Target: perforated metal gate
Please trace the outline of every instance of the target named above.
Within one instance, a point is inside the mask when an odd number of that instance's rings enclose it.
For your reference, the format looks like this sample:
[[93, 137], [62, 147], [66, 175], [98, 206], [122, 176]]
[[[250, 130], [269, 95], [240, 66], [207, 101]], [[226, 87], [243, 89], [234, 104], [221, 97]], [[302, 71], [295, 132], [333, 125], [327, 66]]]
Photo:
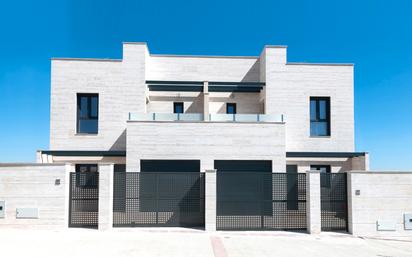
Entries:
[[204, 173], [196, 172], [116, 172], [114, 177], [113, 227], [120, 227], [147, 226], [163, 226], [200, 227], [204, 226], [205, 212], [204, 188], [205, 186]]
[[221, 172], [217, 171], [217, 223], [216, 225], [218, 230], [306, 230], [306, 174], [271, 173], [265, 172]]
[[99, 181], [99, 172], [70, 172], [69, 213], [69, 227], [73, 227], [98, 228], [98, 207], [99, 195], [98, 193], [99, 189], [98, 185]]
[[346, 173], [320, 173], [321, 185], [321, 227], [322, 231], [348, 231], [348, 221], [347, 198], [347, 178]]

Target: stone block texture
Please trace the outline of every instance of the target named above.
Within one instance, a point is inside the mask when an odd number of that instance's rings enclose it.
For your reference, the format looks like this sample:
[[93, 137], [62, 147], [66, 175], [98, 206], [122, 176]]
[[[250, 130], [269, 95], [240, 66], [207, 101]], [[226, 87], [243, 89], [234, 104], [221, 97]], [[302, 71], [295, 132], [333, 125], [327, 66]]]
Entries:
[[183, 159], [201, 160], [202, 166], [209, 168], [213, 160], [272, 160], [273, 166], [273, 171], [284, 172], [286, 167], [285, 160], [284, 123], [267, 123], [263, 124], [253, 123], [218, 123], [210, 122], [206, 123], [200, 122], [140, 122], [133, 121], [128, 122], [127, 133], [128, 148], [127, 151], [127, 171], [140, 171], [140, 160], [145, 159], [168, 159], [185, 160]]
[[[5, 217], [0, 219], [0, 229], [4, 228], [20, 228], [51, 229], [61, 229], [67, 227], [67, 215], [68, 211], [67, 198], [69, 197], [66, 191], [68, 184], [65, 165], [21, 165], [17, 166], [13, 165], [2, 165], [0, 168], [0, 201], [5, 201]], [[16, 208], [38, 208], [38, 219], [16, 219]], [[60, 185], [55, 184], [56, 179], [60, 179]]]
[[[412, 214], [412, 173], [408, 172], [355, 172], [348, 173], [348, 185], [349, 217], [349, 228], [351, 233], [358, 236], [412, 236], [412, 230], [405, 230], [404, 223], [404, 214]], [[396, 231], [377, 231], [377, 221], [387, 222], [396, 225]], [[358, 190], [359, 195], [355, 194]]]
[[[203, 94], [192, 92], [157, 92], [149, 91], [146, 85], [146, 80], [177, 81], [265, 82], [266, 84], [260, 93], [209, 93], [209, 113], [224, 113], [226, 102], [237, 102], [237, 112], [247, 114], [253, 113], [284, 114], [286, 120], [285, 151], [344, 152], [354, 151], [353, 65], [326, 65], [287, 63], [286, 47], [265, 47], [261, 54], [255, 57], [179, 56], [150, 54], [145, 43], [124, 43], [123, 48], [123, 60], [57, 59], [52, 60], [51, 84], [50, 150], [126, 150], [126, 123], [129, 112], [134, 113], [156, 112], [173, 113], [173, 101], [181, 101], [185, 103], [185, 113], [203, 113]], [[80, 135], [76, 133], [76, 93], [99, 93], [99, 133], [95, 135]], [[329, 96], [331, 100], [331, 137], [310, 138], [309, 100], [310, 96]]]

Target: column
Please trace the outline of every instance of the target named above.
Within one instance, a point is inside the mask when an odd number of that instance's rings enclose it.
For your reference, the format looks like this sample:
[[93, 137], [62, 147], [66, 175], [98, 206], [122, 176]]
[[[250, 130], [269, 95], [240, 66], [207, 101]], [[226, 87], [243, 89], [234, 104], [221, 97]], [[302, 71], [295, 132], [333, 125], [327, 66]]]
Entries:
[[206, 175], [205, 173], [206, 178], [205, 185], [205, 230], [208, 231], [216, 231], [216, 170], [214, 169], [209, 169], [211, 170], [206, 170]]
[[203, 88], [203, 100], [204, 104], [203, 109], [204, 120], [207, 121], [209, 121], [209, 96], [208, 85], [208, 81], [204, 81]]
[[321, 199], [320, 192], [321, 194], [320, 185], [320, 171], [308, 171], [306, 174], [306, 201], [307, 214], [306, 212], [307, 218], [307, 229], [308, 233], [313, 234], [319, 234], [321, 231]]
[[99, 164], [99, 204], [98, 208], [99, 212], [98, 223], [98, 230], [107, 230], [112, 228], [113, 222], [113, 184], [114, 168], [114, 164]]

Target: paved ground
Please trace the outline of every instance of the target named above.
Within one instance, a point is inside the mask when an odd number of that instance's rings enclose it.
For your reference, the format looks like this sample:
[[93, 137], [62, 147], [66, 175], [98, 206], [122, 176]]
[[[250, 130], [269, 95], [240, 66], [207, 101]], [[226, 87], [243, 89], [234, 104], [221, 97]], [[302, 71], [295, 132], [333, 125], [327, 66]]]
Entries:
[[0, 230], [0, 256], [4, 257], [25, 256], [35, 257], [84, 256], [106, 256], [117, 257], [130, 256], [149, 257], [153, 256], [182, 257], [244, 257], [288, 256], [309, 257], [315, 256], [336, 257], [344, 256], [357, 257], [364, 256], [395, 257], [412, 256], [412, 239], [384, 240], [358, 238], [346, 235], [326, 233], [319, 236], [313, 236], [305, 234], [282, 232], [226, 232], [208, 233], [196, 230], [170, 229], [136, 229], [105, 231], [106, 232], [80, 229], [70, 229], [63, 232], [23, 230]]

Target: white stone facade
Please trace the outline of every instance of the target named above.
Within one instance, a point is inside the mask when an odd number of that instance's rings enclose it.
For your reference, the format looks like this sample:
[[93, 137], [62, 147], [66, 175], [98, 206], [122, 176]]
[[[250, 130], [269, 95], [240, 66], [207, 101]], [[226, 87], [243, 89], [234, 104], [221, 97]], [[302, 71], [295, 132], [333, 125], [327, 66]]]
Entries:
[[[130, 113], [173, 113], [173, 102], [184, 102], [184, 113], [200, 113], [221, 114], [226, 112], [226, 103], [236, 103], [238, 114], [266, 114], [283, 115], [285, 122], [284, 136], [285, 152], [354, 152], [354, 97], [353, 64], [326, 64], [292, 63], [287, 62], [287, 48], [283, 46], [266, 46], [259, 56], [187, 56], [151, 54], [146, 43], [123, 43], [123, 60], [93, 59], [52, 59], [51, 96], [50, 150], [61, 151], [123, 151], [127, 152], [135, 147], [127, 140], [127, 121]], [[205, 95], [201, 92], [157, 91], [148, 90], [147, 81], [219, 82], [240, 83], [250, 82], [264, 83], [262, 90], [254, 93], [236, 92], [208, 92], [208, 99], [205, 103]], [[76, 134], [76, 93], [95, 93], [99, 95], [99, 132], [92, 135]], [[330, 113], [331, 135], [326, 137], [310, 137], [309, 100], [311, 96], [330, 97], [331, 104]], [[273, 166], [279, 166], [285, 163], [298, 165], [299, 172], [306, 172], [312, 164], [327, 164], [332, 166], [332, 172], [338, 172], [367, 168], [367, 162], [363, 159], [353, 161], [354, 157], [338, 158], [285, 158]], [[100, 157], [39, 155], [38, 162], [102, 162], [131, 163], [130, 158], [121, 157]], [[237, 149], [237, 145], [233, 145], [233, 149]], [[173, 156], [163, 156], [167, 159]], [[139, 153], [133, 152], [134, 157]]]
[[[4, 201], [5, 205], [5, 213], [4, 218], [0, 218], [0, 229], [11, 228], [59, 229], [66, 228], [68, 224], [68, 190], [69, 184], [68, 175], [71, 168], [63, 164], [51, 164], [43, 165], [31, 164], [23, 165], [25, 164], [14, 165], [0, 164], [0, 201]], [[16, 210], [22, 208], [28, 208], [37, 210], [38, 216], [34, 218], [17, 218]]]

